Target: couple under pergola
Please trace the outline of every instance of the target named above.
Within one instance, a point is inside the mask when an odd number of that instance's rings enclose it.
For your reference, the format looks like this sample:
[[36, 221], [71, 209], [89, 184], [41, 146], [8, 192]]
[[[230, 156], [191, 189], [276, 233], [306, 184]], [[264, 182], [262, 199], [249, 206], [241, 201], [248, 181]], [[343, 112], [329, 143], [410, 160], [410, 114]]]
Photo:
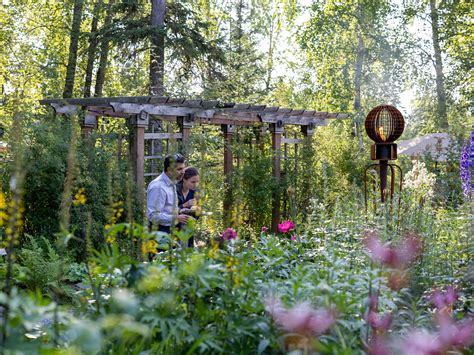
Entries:
[[[148, 185], [147, 192], [147, 208], [146, 212], [150, 230], [156, 230], [170, 235], [174, 229], [181, 230], [187, 225], [190, 219], [198, 217], [198, 208], [197, 204], [199, 191], [198, 187], [200, 179], [198, 170], [194, 167], [186, 167], [184, 156], [178, 153], [171, 155], [167, 155], [164, 160], [162, 173]], [[194, 241], [192, 237], [187, 241], [185, 247], [194, 247]]]

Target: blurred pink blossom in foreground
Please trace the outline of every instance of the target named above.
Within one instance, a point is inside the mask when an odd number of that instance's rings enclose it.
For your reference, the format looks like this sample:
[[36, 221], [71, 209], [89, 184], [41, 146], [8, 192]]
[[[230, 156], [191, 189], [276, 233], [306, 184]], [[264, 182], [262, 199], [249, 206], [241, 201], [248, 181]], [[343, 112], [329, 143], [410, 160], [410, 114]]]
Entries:
[[269, 228], [268, 230], [268, 227], [264, 226], [261, 228], [261, 233], [265, 233], [268, 232]]
[[366, 243], [373, 261], [387, 266], [391, 268], [402, 269], [406, 268], [413, 259], [420, 253], [421, 245], [418, 237], [414, 235], [407, 235], [401, 243], [396, 246], [392, 246], [388, 243], [383, 244], [375, 231], [368, 231], [366, 234]]
[[332, 311], [324, 309], [313, 309], [309, 303], [305, 302], [296, 304], [293, 308], [289, 309], [284, 308], [279, 299], [272, 298], [266, 301], [265, 310], [271, 315], [275, 322], [277, 324], [287, 332], [299, 334], [305, 336], [311, 336], [321, 334], [328, 330], [336, 321], [335, 313]]
[[455, 347], [464, 347], [469, 346], [474, 344], [474, 318], [470, 318], [462, 321], [457, 322], [453, 322], [452, 318], [446, 314], [440, 313], [434, 318], [439, 327], [439, 338], [446, 348]]
[[383, 333], [387, 331], [390, 327], [393, 321], [393, 317], [391, 313], [386, 313], [383, 315], [378, 315], [378, 292], [369, 296], [368, 301], [368, 312], [366, 315], [366, 319], [369, 325], [374, 331], [376, 333]]
[[430, 302], [439, 310], [452, 307], [456, 301], [458, 297], [457, 290], [452, 286], [448, 286], [444, 292], [438, 289], [433, 291], [429, 298]]
[[296, 233], [295, 235], [294, 233], [291, 237], [292, 242], [293, 241], [296, 241], [297, 239]]
[[222, 234], [223, 239], [226, 240], [236, 239], [237, 237], [237, 232], [232, 228], [227, 228]]
[[393, 319], [393, 317], [391, 313], [387, 313], [381, 316], [377, 314], [377, 313], [373, 311], [369, 311], [369, 313], [367, 317], [367, 320], [371, 328], [378, 331], [387, 331], [390, 327], [392, 323]]
[[401, 354], [412, 355], [433, 355], [442, 354], [443, 345], [440, 340], [436, 334], [429, 333], [425, 331], [418, 330], [411, 333], [401, 340], [398, 347], [401, 351]]
[[372, 337], [368, 345], [367, 354], [370, 355], [386, 355], [391, 354], [389, 342], [385, 336], [374, 335], [376, 336]]
[[293, 222], [289, 220], [287, 220], [282, 223], [278, 224], [278, 230], [282, 233], [286, 233], [294, 229], [295, 227], [295, 226]]
[[417, 330], [398, 342], [398, 347], [403, 354], [412, 355], [431, 355], [444, 354], [449, 350], [455, 348], [459, 349], [470, 346], [474, 344], [474, 319], [469, 319], [455, 323], [449, 316], [445, 315], [437, 318], [437, 322], [439, 327], [439, 332], [433, 333], [429, 333], [426, 331]]

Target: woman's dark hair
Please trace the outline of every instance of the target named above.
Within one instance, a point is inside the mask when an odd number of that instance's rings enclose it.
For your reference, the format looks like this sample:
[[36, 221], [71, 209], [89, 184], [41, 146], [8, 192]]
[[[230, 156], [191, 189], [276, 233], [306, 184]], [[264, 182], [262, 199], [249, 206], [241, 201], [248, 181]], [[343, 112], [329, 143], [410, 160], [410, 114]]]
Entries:
[[187, 167], [184, 172], [183, 179], [187, 180], [195, 176], [198, 176], [199, 174], [198, 170], [194, 167]]
[[185, 159], [184, 156], [178, 153], [177, 154], [167, 155], [164, 160], [164, 172], [167, 172], [172, 163], [177, 164], [181, 164], [185, 163]]

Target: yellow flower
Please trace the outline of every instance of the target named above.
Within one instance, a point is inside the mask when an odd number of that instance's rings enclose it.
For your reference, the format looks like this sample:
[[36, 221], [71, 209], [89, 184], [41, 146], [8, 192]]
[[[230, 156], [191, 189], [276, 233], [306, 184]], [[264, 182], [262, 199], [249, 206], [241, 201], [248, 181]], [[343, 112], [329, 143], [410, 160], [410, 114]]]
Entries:
[[233, 257], [229, 257], [229, 258], [226, 264], [227, 270], [230, 272], [235, 272], [237, 270], [236, 267], [237, 265], [238, 267], [238, 261], [237, 259]]
[[106, 242], [110, 244], [114, 242], [115, 241], [115, 237], [111, 235], [108, 235], [106, 239]]
[[7, 206], [5, 196], [0, 190], [0, 210], [2, 210], [6, 208]]
[[156, 254], [157, 252], [157, 248], [158, 244], [155, 240], [151, 239], [150, 240], [144, 241], [142, 244], [142, 253], [145, 254], [151, 253], [152, 254]]
[[208, 257], [211, 259], [215, 259], [217, 258], [217, 254], [219, 246], [217, 242], [213, 241], [211, 241], [211, 247], [208, 251]]
[[84, 188], [80, 188], [78, 192], [76, 193], [74, 197], [73, 204], [76, 206], [81, 205], [85, 205], [86, 201], [87, 201]]

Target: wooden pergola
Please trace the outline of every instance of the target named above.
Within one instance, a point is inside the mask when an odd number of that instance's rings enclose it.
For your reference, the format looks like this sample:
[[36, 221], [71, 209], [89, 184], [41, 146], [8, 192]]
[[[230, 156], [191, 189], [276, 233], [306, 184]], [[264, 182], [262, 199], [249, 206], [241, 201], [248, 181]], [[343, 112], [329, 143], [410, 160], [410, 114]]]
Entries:
[[[301, 127], [301, 131], [306, 138], [311, 138], [316, 127], [326, 125], [332, 119], [343, 119], [349, 116], [344, 113], [332, 113], [301, 109], [283, 108], [275, 106], [230, 103], [226, 102], [153, 96], [140, 96], [134, 97], [73, 98], [67, 99], [49, 99], [41, 100], [40, 104], [52, 106], [56, 113], [68, 115], [79, 113], [82, 109], [81, 129], [83, 136], [89, 136], [97, 126], [97, 116], [126, 118], [131, 129], [129, 145], [130, 155], [134, 177], [137, 187], [139, 201], [143, 204], [144, 190], [144, 183], [145, 139], [180, 139], [184, 145], [189, 138], [192, 127], [197, 124], [214, 125], [220, 125], [224, 135], [224, 173], [228, 182], [233, 166], [233, 158], [231, 142], [237, 126], [268, 126], [272, 135], [273, 167], [273, 175], [277, 184], [281, 178], [281, 144], [298, 144], [302, 140], [281, 138], [286, 125], [296, 125]], [[145, 133], [152, 119], [178, 123], [180, 134], [154, 133]], [[276, 231], [280, 218], [280, 196], [277, 190], [272, 197], [272, 230]], [[224, 202], [224, 216], [230, 214], [232, 199], [225, 197]], [[232, 196], [231, 192], [227, 192], [226, 196]]]

